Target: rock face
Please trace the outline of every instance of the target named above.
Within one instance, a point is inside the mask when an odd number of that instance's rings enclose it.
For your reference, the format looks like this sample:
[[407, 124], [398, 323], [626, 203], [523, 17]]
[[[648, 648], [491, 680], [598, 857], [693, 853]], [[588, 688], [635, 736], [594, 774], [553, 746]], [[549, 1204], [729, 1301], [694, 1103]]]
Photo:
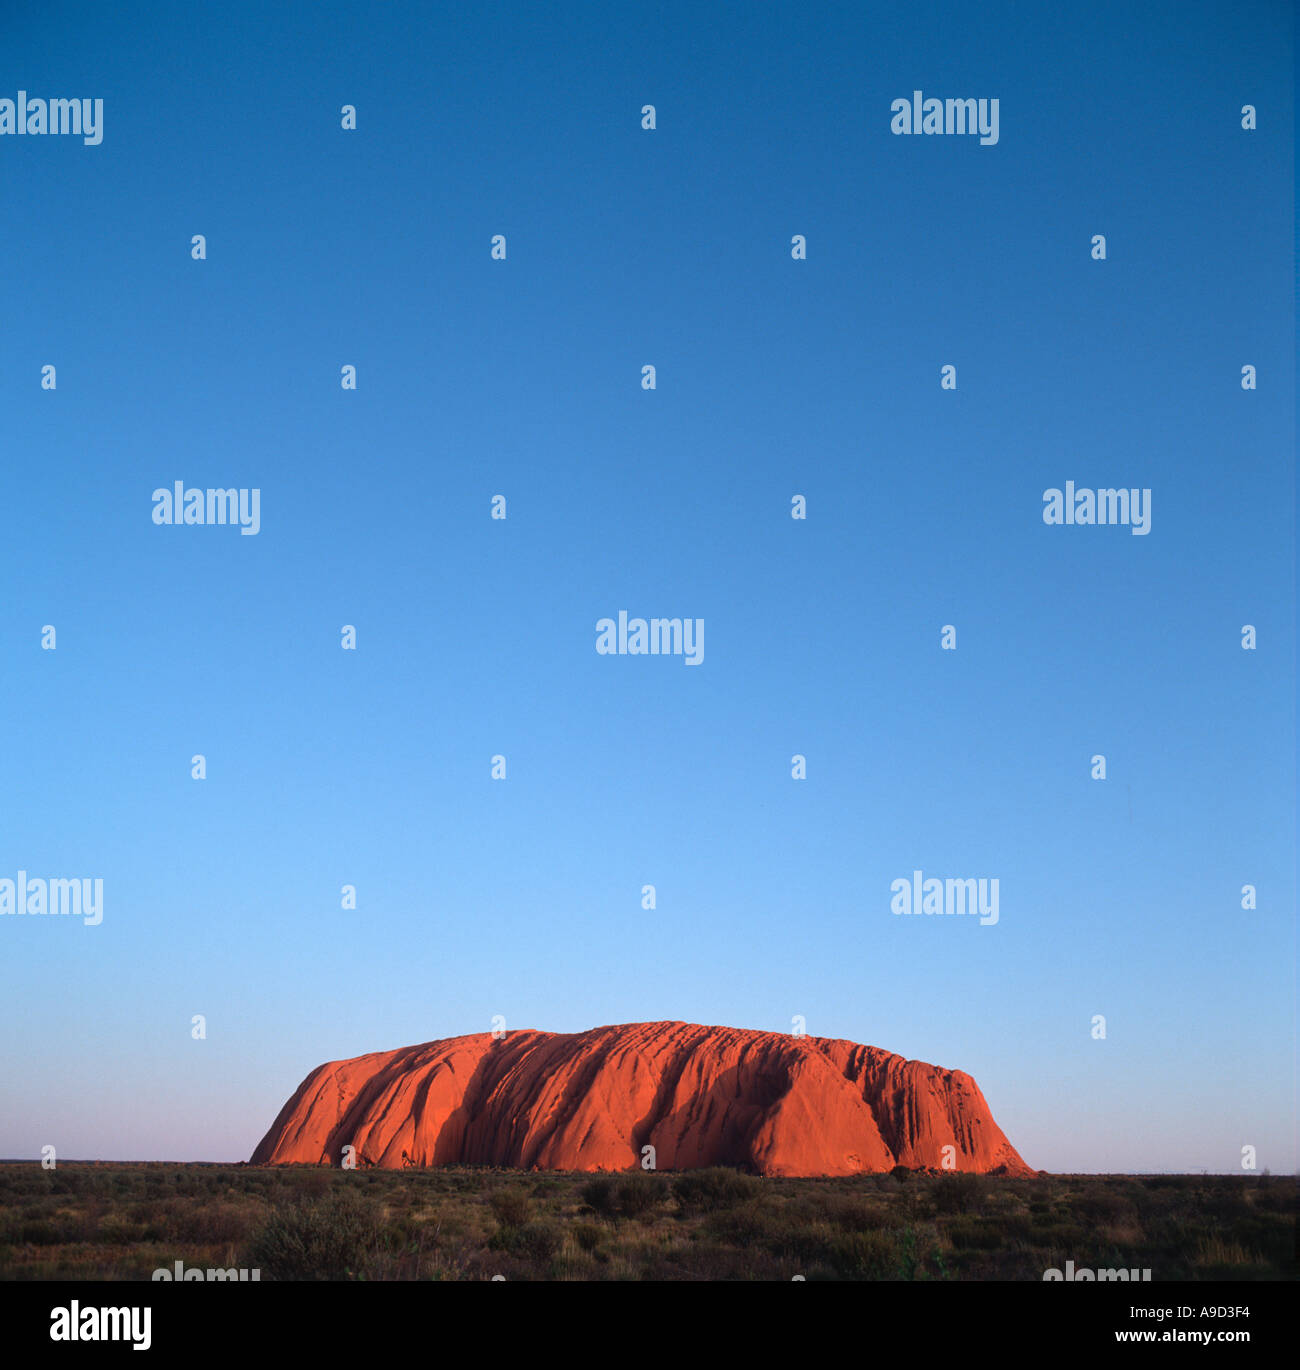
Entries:
[[996, 1124], [973, 1078], [844, 1040], [665, 1022], [603, 1026], [574, 1035], [515, 1029], [498, 1041], [485, 1032], [321, 1065], [302, 1082], [256, 1149], [251, 1163], [339, 1163], [344, 1145], [354, 1145], [357, 1164], [392, 1168], [456, 1164], [585, 1171], [639, 1168], [645, 1146], [653, 1146], [660, 1171], [727, 1164], [779, 1176], [833, 1176], [888, 1170], [894, 1166], [943, 1168], [944, 1146], [954, 1146], [952, 1169], [1033, 1175]]

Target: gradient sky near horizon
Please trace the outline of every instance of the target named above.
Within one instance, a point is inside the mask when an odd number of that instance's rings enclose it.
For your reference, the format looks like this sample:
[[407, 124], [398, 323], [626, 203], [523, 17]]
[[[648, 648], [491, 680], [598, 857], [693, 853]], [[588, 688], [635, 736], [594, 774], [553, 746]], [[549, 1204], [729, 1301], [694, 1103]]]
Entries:
[[[0, 918], [0, 1157], [245, 1160], [297, 1083], [321, 1061], [506, 1025], [572, 1031], [611, 1022], [675, 1019], [850, 1038], [974, 1075], [1002, 1129], [1031, 1165], [1061, 1171], [1239, 1171], [1243, 1145], [1275, 1173], [1295, 1170], [1295, 594], [1294, 7], [1263, 4], [456, 6], [229, 3], [217, 19], [192, 6], [4, 8], [0, 97], [103, 97], [104, 139], [0, 137], [4, 537], [0, 537], [0, 876], [102, 876], [105, 921]], [[914, 871], [1000, 879], [1000, 922], [891, 915], [890, 884]], [[153, 525], [151, 492], [174, 483], [261, 489], [261, 533]], [[595, 623], [618, 613], [705, 619], [705, 661], [596, 655]], [[1152, 532], [1044, 525], [1042, 493], [1065, 484], [1151, 488]], [[1000, 141], [890, 134], [890, 102], [913, 93], [1000, 99]]]

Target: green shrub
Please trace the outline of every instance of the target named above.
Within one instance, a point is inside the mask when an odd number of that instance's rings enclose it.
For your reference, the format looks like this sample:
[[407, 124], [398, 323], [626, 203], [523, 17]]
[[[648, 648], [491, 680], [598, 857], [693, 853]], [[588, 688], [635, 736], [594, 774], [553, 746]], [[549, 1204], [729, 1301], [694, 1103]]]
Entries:
[[577, 1244], [583, 1251], [590, 1252], [594, 1251], [600, 1243], [605, 1234], [604, 1229], [597, 1224], [582, 1222], [573, 1224], [571, 1230]]
[[783, 1227], [780, 1214], [769, 1204], [758, 1198], [710, 1213], [703, 1226], [710, 1236], [732, 1245], [750, 1248], [773, 1243], [782, 1246], [787, 1235]]
[[761, 1190], [761, 1183], [751, 1176], [723, 1166], [680, 1173], [673, 1183], [673, 1192], [685, 1212], [707, 1212], [732, 1207], [758, 1195]]
[[637, 1217], [651, 1211], [667, 1199], [667, 1188], [662, 1180], [645, 1171], [633, 1171], [619, 1177], [614, 1187], [614, 1199], [619, 1213], [626, 1217]]
[[1100, 1225], [1117, 1222], [1126, 1217], [1131, 1217], [1134, 1211], [1131, 1203], [1122, 1196], [1102, 1190], [1091, 1193], [1085, 1193], [1071, 1199], [1070, 1208], [1072, 1213], [1091, 1225]]
[[1037, 1249], [1070, 1253], [1081, 1248], [1086, 1248], [1095, 1238], [1095, 1231], [1078, 1224], [1058, 1221], [1049, 1226], [1043, 1227], [1036, 1226], [1033, 1233], [1033, 1241]]
[[293, 1182], [299, 1193], [312, 1198], [321, 1198], [330, 1190], [333, 1172], [327, 1167], [317, 1167], [294, 1175]]
[[832, 1198], [827, 1201], [824, 1209], [827, 1220], [843, 1230], [852, 1231], [868, 1231], [891, 1225], [886, 1215], [881, 1213], [871, 1204], [861, 1199], [846, 1196]]
[[604, 1216], [612, 1217], [617, 1215], [617, 1201], [615, 1195], [615, 1175], [601, 1173], [597, 1175], [583, 1185], [579, 1195], [584, 1203], [593, 1211]]
[[598, 1174], [585, 1184], [579, 1194], [589, 1209], [607, 1218], [633, 1218], [643, 1216], [667, 1200], [668, 1190], [665, 1181], [647, 1172], [639, 1170], [615, 1174]]
[[97, 1240], [103, 1243], [127, 1246], [136, 1244], [143, 1239], [146, 1228], [145, 1224], [134, 1222], [124, 1214], [113, 1212], [106, 1215], [98, 1225]]
[[937, 1212], [944, 1214], [966, 1213], [976, 1207], [984, 1191], [982, 1177], [972, 1172], [953, 1171], [939, 1177], [932, 1188], [931, 1196]]
[[528, 1222], [518, 1227], [501, 1226], [487, 1244], [492, 1249], [505, 1251], [515, 1256], [536, 1261], [550, 1260], [559, 1250], [563, 1241], [563, 1234], [557, 1225], [548, 1221]]
[[166, 1215], [164, 1231], [171, 1240], [209, 1245], [225, 1244], [242, 1241], [248, 1236], [249, 1211], [236, 1205], [220, 1202], [204, 1204], [200, 1207], [180, 1206], [172, 1199], [173, 1209]]
[[896, 1278], [899, 1272], [900, 1254], [895, 1237], [890, 1233], [875, 1231], [840, 1233], [832, 1241], [827, 1255], [831, 1266], [841, 1276], [860, 1279], [883, 1279]]
[[996, 1223], [973, 1216], [960, 1216], [952, 1220], [947, 1227], [947, 1235], [953, 1246], [960, 1250], [997, 1250], [1004, 1244], [1004, 1234], [1000, 1232]]
[[377, 1227], [363, 1200], [351, 1190], [340, 1190], [325, 1198], [275, 1209], [248, 1244], [247, 1265], [262, 1270], [262, 1278], [287, 1281], [344, 1280], [363, 1275], [380, 1242]]
[[531, 1215], [531, 1202], [529, 1196], [520, 1189], [510, 1188], [504, 1188], [493, 1191], [489, 1196], [489, 1204], [499, 1224], [505, 1227], [520, 1227], [527, 1223]]

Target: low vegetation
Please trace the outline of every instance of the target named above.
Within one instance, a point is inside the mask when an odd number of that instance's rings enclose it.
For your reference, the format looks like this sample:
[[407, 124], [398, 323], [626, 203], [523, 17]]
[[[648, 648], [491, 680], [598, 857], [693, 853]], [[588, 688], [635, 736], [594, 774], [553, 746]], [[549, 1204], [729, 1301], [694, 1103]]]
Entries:
[[62, 1164], [53, 1172], [32, 1164], [0, 1164], [0, 1279], [146, 1279], [159, 1267], [258, 1268], [263, 1280], [482, 1280], [491, 1278], [565, 1280], [1040, 1280], [1048, 1268], [1150, 1269], [1152, 1281], [1294, 1279], [1297, 1182], [1271, 1176], [1005, 1177], [911, 1171], [829, 1180], [761, 1178], [726, 1169], [668, 1173], [585, 1174], [506, 1172], [466, 1167], [396, 1171], [155, 1164]]

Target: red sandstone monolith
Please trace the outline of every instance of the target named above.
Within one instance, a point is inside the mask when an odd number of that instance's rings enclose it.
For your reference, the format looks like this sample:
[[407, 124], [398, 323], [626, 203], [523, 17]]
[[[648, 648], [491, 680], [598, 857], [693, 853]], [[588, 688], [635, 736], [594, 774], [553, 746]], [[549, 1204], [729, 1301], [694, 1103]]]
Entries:
[[639, 1168], [649, 1146], [660, 1171], [729, 1164], [776, 1176], [835, 1176], [888, 1170], [896, 1166], [1033, 1175], [994, 1121], [972, 1077], [843, 1040], [671, 1022], [610, 1025], [571, 1035], [514, 1029], [498, 1039], [486, 1032], [324, 1064], [312, 1072], [294, 1093], [252, 1156], [252, 1163], [339, 1164], [345, 1146], [353, 1146], [357, 1166], [401, 1167], [464, 1164], [581, 1171]]

